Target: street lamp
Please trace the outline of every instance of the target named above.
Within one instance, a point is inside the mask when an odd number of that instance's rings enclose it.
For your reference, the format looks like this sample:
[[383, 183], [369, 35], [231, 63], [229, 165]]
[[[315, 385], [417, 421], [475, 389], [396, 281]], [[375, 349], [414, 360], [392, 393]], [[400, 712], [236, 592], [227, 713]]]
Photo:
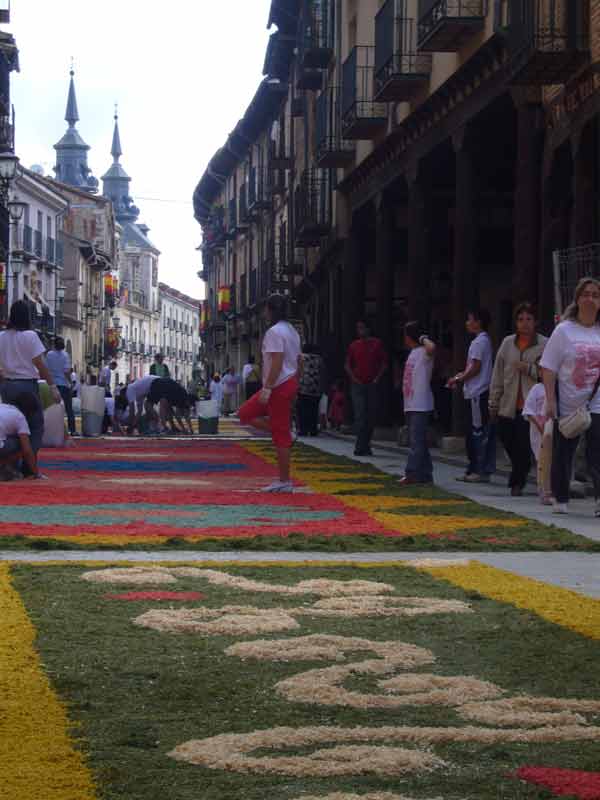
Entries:
[[[14, 288], [13, 293], [13, 302], [16, 302], [19, 298], [19, 276], [22, 270], [23, 262], [21, 258], [16, 256], [9, 259], [10, 267], [12, 270], [13, 284]], [[10, 258], [10, 252], [9, 255]]]
[[18, 172], [19, 158], [12, 152], [6, 151], [1, 153], [0, 154], [0, 179], [7, 189], [12, 181], [17, 177]]

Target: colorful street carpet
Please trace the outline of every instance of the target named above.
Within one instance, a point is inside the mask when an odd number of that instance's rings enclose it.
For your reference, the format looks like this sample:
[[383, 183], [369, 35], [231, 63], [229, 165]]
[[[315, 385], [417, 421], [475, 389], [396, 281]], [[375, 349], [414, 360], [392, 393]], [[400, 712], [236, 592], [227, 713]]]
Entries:
[[332, 456], [299, 444], [293, 448], [294, 493], [268, 494], [261, 491], [276, 478], [274, 451], [268, 442], [179, 439], [108, 439], [98, 440], [77, 439], [69, 449], [43, 451], [41, 465], [50, 480], [3, 483], [0, 511], [0, 548], [152, 548], [321, 550], [325, 551], [400, 550], [600, 550], [600, 545], [570, 532], [485, 507], [433, 487], [408, 491], [399, 487], [396, 479], [371, 466]]
[[133, 566], [128, 563], [0, 565], [0, 796], [16, 800], [265, 800], [539, 800], [556, 797], [596, 800], [600, 797], [600, 602], [460, 558], [450, 565], [431, 558], [409, 564], [219, 564], [205, 562]]

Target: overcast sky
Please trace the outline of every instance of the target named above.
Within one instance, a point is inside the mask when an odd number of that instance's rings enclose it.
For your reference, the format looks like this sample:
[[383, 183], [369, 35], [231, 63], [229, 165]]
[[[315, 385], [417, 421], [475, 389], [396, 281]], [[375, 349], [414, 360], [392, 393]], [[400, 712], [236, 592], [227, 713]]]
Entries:
[[[193, 217], [191, 195], [209, 160], [244, 113], [260, 81], [268, 34], [266, 27], [271, 0], [99, 0], [12, 0], [10, 32], [15, 36], [20, 55], [20, 72], [12, 76], [12, 99], [16, 112], [16, 151], [25, 167], [40, 163], [49, 175], [56, 160], [53, 146], [66, 131], [65, 115], [71, 55], [75, 62], [75, 79], [80, 121], [77, 129], [90, 148], [89, 164], [98, 180], [113, 162], [110, 155], [115, 101], [119, 104], [119, 123], [123, 153], [121, 163], [131, 178], [131, 194], [141, 211], [140, 220], [150, 226], [150, 238], [161, 252], [160, 280], [199, 299], [202, 285], [195, 273], [200, 269], [200, 227]], [[180, 201], [175, 203], [157, 202], [141, 198]]]

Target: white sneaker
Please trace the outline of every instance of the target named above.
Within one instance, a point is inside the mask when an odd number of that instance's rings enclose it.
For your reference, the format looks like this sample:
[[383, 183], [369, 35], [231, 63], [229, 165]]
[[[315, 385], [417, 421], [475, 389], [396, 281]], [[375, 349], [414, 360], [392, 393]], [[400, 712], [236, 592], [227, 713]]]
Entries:
[[268, 493], [293, 493], [293, 485], [291, 481], [284, 482], [279, 480], [274, 482], [270, 485], [262, 490], [263, 492]]
[[561, 503], [555, 502], [552, 508], [551, 513], [556, 514], [568, 514], [568, 505], [565, 503]]

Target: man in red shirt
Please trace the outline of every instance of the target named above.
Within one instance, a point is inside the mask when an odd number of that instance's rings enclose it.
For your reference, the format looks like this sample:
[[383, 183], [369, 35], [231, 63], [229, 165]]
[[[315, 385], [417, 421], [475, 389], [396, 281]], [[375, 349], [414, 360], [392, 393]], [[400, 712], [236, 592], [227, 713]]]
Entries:
[[370, 444], [376, 421], [378, 392], [378, 384], [388, 365], [388, 358], [381, 340], [372, 336], [369, 324], [361, 319], [356, 326], [358, 338], [349, 345], [344, 369], [351, 380], [352, 399], [357, 437], [354, 454], [359, 456], [372, 455]]

